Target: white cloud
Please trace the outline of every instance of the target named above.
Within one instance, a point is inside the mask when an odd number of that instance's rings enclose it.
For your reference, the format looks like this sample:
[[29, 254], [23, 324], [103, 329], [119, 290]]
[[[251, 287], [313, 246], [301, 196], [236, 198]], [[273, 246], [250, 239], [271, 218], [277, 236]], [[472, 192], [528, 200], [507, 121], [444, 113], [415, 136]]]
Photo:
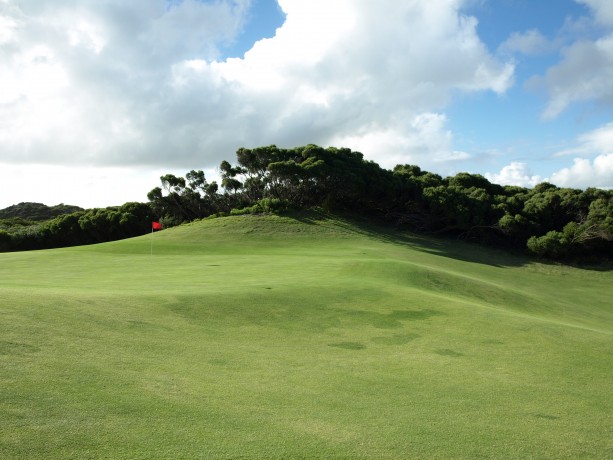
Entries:
[[[238, 31], [247, 2], [218, 2], [210, 4], [187, 0], [166, 11], [164, 1], [100, 2], [84, 2], [77, 5], [69, 1], [24, 0], [17, 2], [9, 1], [1, 12], [15, 17], [12, 43], [0, 47], [0, 83], [3, 89], [0, 102], [0, 137], [3, 147], [0, 160], [15, 162], [32, 162], [52, 164], [158, 164], [171, 163], [176, 149], [190, 149], [194, 144], [193, 136], [187, 138], [184, 145], [176, 139], [185, 133], [184, 126], [174, 127], [180, 113], [169, 113], [170, 103], [176, 103], [168, 89], [168, 69], [176, 61], [193, 55], [216, 57], [215, 43], [225, 40]], [[170, 119], [159, 119], [164, 113]]]
[[[613, 105], [613, 87], [610, 83], [613, 77], [613, 34], [610, 29], [613, 25], [613, 3], [609, 0], [574, 0], [589, 7], [593, 15], [576, 19], [568, 18], [565, 24], [560, 31], [560, 43], [567, 42], [570, 37], [574, 37], [574, 42], [561, 49], [561, 61], [549, 68], [545, 76], [534, 77], [528, 81], [527, 87], [544, 88], [548, 94], [548, 101], [542, 115], [546, 119], [552, 119], [558, 116], [572, 104], [588, 101], [607, 106]], [[524, 47], [547, 45], [539, 37], [538, 31], [533, 34], [517, 36], [515, 41], [511, 41], [510, 45], [518, 48]], [[596, 34], [601, 34], [597, 39], [592, 39]]]
[[578, 136], [575, 146], [558, 152], [555, 156], [576, 155], [582, 156], [574, 158], [573, 165], [562, 169], [552, 174], [550, 181], [560, 186], [582, 188], [590, 187], [613, 188], [613, 122], [612, 122], [598, 128]]
[[453, 133], [446, 127], [447, 119], [445, 114], [426, 112], [417, 115], [404, 124], [402, 120], [394, 120], [390, 125], [385, 127], [374, 125], [365, 127], [363, 131], [354, 135], [336, 137], [332, 139], [332, 145], [342, 145], [364, 153], [367, 158], [375, 160], [383, 167], [390, 169], [399, 164], [417, 164], [426, 170], [431, 169], [453, 171], [452, 163], [470, 158], [469, 153], [453, 150]]
[[486, 173], [485, 176], [490, 182], [502, 185], [514, 185], [524, 187], [532, 187], [543, 181], [541, 177], [533, 174], [527, 164], [522, 162], [513, 162], [508, 165], [504, 166], [499, 173], [494, 174], [490, 173]]
[[[146, 201], [147, 192], [158, 185], [160, 176], [167, 172], [155, 171], [140, 172], [119, 168], [54, 166], [30, 164], [25, 166], [10, 164], [0, 164], [0, 180], [3, 185], [3, 190], [9, 191], [19, 189], [20, 201], [40, 202], [50, 205], [64, 203], [88, 208], [123, 204], [128, 201]], [[0, 209], [16, 204], [10, 197], [10, 192], [0, 197]]]
[[556, 117], [570, 105], [576, 102], [592, 100], [605, 104], [613, 103], [613, 61], [613, 33], [595, 41], [580, 41], [575, 43], [563, 50], [561, 62], [547, 71], [547, 75], [542, 79], [536, 79], [535, 82], [542, 81], [546, 86], [549, 96], [549, 101], [542, 116], [548, 119]]
[[18, 26], [17, 22], [14, 18], [0, 15], [0, 45], [13, 41], [15, 37], [15, 30]]
[[532, 29], [522, 33], [518, 32], [514, 33], [499, 47], [499, 51], [505, 53], [512, 53], [517, 52], [525, 55], [534, 56], [546, 54], [553, 52], [559, 47], [559, 44], [554, 41], [548, 40], [538, 29]]
[[[147, 201], [147, 193], [156, 186], [160, 186], [160, 177], [166, 174], [185, 175], [187, 171], [182, 169], [156, 168], [140, 168], [85, 166], [66, 166], [33, 164], [21, 165], [0, 163], [0, 181], [3, 191], [0, 195], [0, 210], [17, 203], [12, 197], [11, 191], [19, 190], [19, 201], [44, 203], [50, 205], [62, 203], [79, 206], [84, 208], [103, 207], [122, 204], [130, 201], [143, 202]], [[216, 170], [206, 169], [205, 174], [207, 181], [220, 180]]]
[[609, 189], [613, 189], [613, 153], [596, 156], [593, 160], [584, 158], [575, 158], [572, 167], [564, 168], [554, 173], [550, 178], [550, 182], [563, 187], [581, 188], [594, 187]]
[[613, 25], [613, 3], [609, 0], [577, 0], [578, 3], [582, 3], [586, 5], [592, 9], [596, 20], [600, 23], [609, 26]]
[[578, 137], [576, 144], [574, 147], [562, 150], [556, 153], [555, 156], [575, 155], [590, 156], [601, 154], [607, 154], [613, 152], [613, 121], [592, 131], [583, 134]]
[[[196, 1], [134, 0], [129, 2], [54, 0], [7, 0], [0, 7], [0, 15], [10, 27], [0, 37], [0, 82], [3, 87], [0, 116], [1, 161], [95, 165], [141, 165], [188, 168], [208, 167], [230, 157], [237, 147], [274, 143], [292, 146], [312, 142], [325, 145], [336, 139], [372, 138], [367, 155], [383, 163], [390, 161], [376, 140], [387, 141], [389, 154], [412, 156], [421, 148], [434, 158], [459, 159], [468, 155], [452, 150], [450, 134], [436, 118], [456, 90], [505, 92], [513, 82], [513, 65], [496, 59], [478, 38], [475, 19], [461, 14], [462, 0], [403, 1], [339, 0], [279, 0], [287, 20], [273, 38], [260, 41], [241, 59], [220, 60], [218, 44], [233, 41], [242, 28], [250, 1], [224, 0], [209, 3]], [[406, 146], [399, 154], [392, 146]]]

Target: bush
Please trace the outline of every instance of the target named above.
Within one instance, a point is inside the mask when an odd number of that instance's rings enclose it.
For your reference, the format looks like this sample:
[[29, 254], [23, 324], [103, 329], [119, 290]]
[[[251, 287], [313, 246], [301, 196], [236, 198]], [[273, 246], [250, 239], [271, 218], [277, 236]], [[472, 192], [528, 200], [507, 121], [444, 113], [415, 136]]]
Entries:
[[256, 203], [262, 210], [262, 212], [269, 213], [275, 213], [287, 211], [290, 207], [288, 201], [276, 198], [263, 198]]
[[7, 232], [3, 230], [0, 229], [0, 251], [7, 251], [11, 248], [11, 244], [12, 240], [11, 235]]
[[160, 223], [161, 223], [163, 228], [168, 228], [180, 225], [183, 221], [179, 218], [175, 216], [169, 215], [165, 215], [160, 219]]
[[544, 257], [556, 259], [564, 258], [568, 256], [571, 248], [571, 244], [564, 233], [555, 231], [549, 231], [546, 235], [538, 237], [537, 236], [533, 236], [528, 239], [527, 246], [530, 251], [540, 257]]
[[285, 211], [289, 209], [289, 205], [287, 201], [275, 198], [264, 198], [257, 201], [253, 206], [237, 209], [232, 209], [229, 215], [261, 214], [273, 214]]

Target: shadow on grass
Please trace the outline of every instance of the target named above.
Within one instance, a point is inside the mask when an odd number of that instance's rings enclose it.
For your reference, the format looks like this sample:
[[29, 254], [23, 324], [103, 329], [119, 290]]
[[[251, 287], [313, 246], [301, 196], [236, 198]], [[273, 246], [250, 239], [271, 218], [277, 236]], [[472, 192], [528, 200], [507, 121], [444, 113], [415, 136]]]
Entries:
[[532, 258], [511, 249], [498, 248], [447, 236], [419, 235], [378, 221], [370, 220], [362, 216], [335, 214], [319, 210], [310, 210], [288, 215], [305, 224], [320, 225], [324, 222], [328, 222], [348, 232], [355, 233], [383, 242], [408, 246], [416, 250], [461, 261], [486, 265], [500, 268], [511, 267], [519, 267], [536, 262], [546, 265], [557, 266], [564, 265], [586, 270], [601, 271], [613, 271], [613, 262], [592, 263], [556, 262], [543, 259]]
[[292, 214], [288, 216], [308, 225], [320, 225], [324, 222], [328, 222], [336, 227], [382, 242], [409, 246], [413, 249], [432, 254], [459, 260], [499, 267], [505, 267], [520, 266], [531, 262], [530, 258], [515, 255], [501, 250], [472, 243], [457, 239], [441, 236], [437, 237], [428, 235], [421, 235], [398, 229], [394, 226], [372, 221], [360, 216], [349, 216], [338, 214], [333, 214], [322, 211], [313, 210]]

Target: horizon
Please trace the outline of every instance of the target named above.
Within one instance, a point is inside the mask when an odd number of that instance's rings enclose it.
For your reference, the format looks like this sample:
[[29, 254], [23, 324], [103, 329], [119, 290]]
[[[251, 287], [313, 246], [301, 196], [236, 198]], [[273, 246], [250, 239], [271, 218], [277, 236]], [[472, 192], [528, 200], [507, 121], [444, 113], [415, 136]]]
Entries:
[[442, 0], [401, 4], [391, 0], [374, 3], [355, 0], [302, 2], [291, 0], [227, 0], [215, 2], [191, 0], [142, 0], [123, 5], [100, 2], [75, 6], [65, 1], [7, 0], [0, 5], [0, 54], [5, 64], [0, 70], [0, 146], [0, 209], [23, 202], [76, 205], [85, 208], [115, 206], [131, 201], [145, 202], [147, 193], [159, 184], [159, 176], [169, 173], [182, 176], [191, 169], [203, 169], [209, 181], [218, 179], [216, 168], [223, 159], [235, 163], [235, 150], [273, 144], [288, 148], [308, 144], [351, 148], [388, 170], [399, 164], [411, 164], [446, 177], [462, 172], [482, 175], [495, 184], [531, 187], [542, 182], [573, 188], [613, 188], [613, 89], [607, 76], [613, 71], [613, 3], [604, 0], [510, 1]]

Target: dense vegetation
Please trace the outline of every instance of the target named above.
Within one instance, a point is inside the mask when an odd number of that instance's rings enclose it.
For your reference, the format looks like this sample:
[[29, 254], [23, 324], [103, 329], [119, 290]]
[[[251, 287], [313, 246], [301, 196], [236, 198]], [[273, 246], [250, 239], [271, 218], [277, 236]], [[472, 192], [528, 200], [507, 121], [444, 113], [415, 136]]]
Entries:
[[238, 149], [236, 167], [225, 161], [220, 164], [222, 194], [215, 182], [208, 183], [202, 171], [190, 171], [185, 178], [168, 175], [161, 177], [162, 187], [155, 188], [148, 195], [153, 210], [167, 226], [220, 213], [225, 214], [257, 213], [318, 206], [330, 210], [343, 210], [371, 216], [420, 232], [450, 234], [484, 243], [529, 250], [536, 255], [556, 259], [610, 258], [613, 254], [613, 192], [591, 188], [584, 191], [558, 187], [544, 182], [531, 189], [493, 184], [481, 175], [462, 173], [447, 178], [425, 171], [414, 165], [398, 165], [392, 171], [381, 168], [374, 162], [364, 160], [363, 155], [345, 148], [324, 148], [313, 145], [282, 150], [274, 145], [252, 149]]
[[44, 221], [62, 215], [84, 210], [77, 206], [61, 204], [53, 206], [49, 206], [39, 203], [27, 202], [23, 202], [0, 210], [0, 220], [11, 219], [24, 219], [30, 221]]
[[366, 161], [361, 153], [345, 148], [324, 148], [314, 145], [285, 149], [273, 145], [251, 149], [242, 148], [237, 151], [237, 165], [224, 161], [220, 164], [221, 184], [207, 182], [202, 170], [192, 170], [183, 177], [168, 174], [161, 177], [161, 185], [148, 192], [149, 204], [127, 203], [120, 207], [73, 212], [44, 222], [23, 221], [13, 210], [12, 219], [0, 221], [0, 250], [37, 249], [103, 242], [142, 234], [150, 230], [151, 219], [158, 219], [167, 227], [211, 216], [284, 211], [317, 207], [332, 211], [348, 211], [423, 233], [446, 234], [491, 245], [529, 252], [542, 257], [560, 260], [605, 260], [613, 257], [613, 192], [594, 188], [583, 190], [556, 187], [549, 183], [542, 183], [531, 189], [493, 184], [482, 176], [463, 172], [444, 178], [413, 165], [398, 165], [392, 170], [385, 170], [372, 161]]
[[35, 221], [30, 216], [0, 220], [0, 250], [27, 250], [82, 245], [116, 240], [141, 235], [151, 229], [151, 211], [149, 205], [142, 203], [127, 203], [118, 207], [98, 208], [78, 211], [60, 215], [54, 218], [40, 222]]

